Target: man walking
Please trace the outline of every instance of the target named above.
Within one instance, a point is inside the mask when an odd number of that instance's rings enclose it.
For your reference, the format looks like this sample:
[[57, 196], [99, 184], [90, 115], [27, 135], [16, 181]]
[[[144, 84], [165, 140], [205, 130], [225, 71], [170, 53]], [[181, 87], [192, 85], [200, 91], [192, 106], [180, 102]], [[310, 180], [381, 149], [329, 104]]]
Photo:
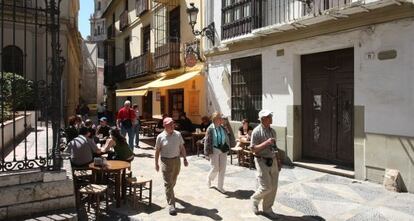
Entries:
[[139, 113], [138, 104], [134, 104], [133, 106], [133, 110], [134, 110], [136, 116], [135, 123], [134, 132], [135, 130], [135, 146], [136, 148], [140, 148], [139, 143], [139, 138], [140, 124]]
[[134, 142], [135, 132], [134, 127], [135, 119], [136, 121], [135, 111], [131, 109], [131, 102], [127, 99], [124, 103], [124, 107], [122, 107], [119, 111], [117, 115], [117, 127], [121, 129], [121, 133], [125, 138], [127, 133], [128, 135], [128, 143], [129, 147], [133, 152]]
[[184, 166], [188, 166], [188, 162], [186, 158], [186, 153], [184, 145], [184, 141], [181, 135], [178, 131], [174, 130], [174, 122], [172, 118], [166, 117], [163, 121], [164, 131], [157, 136], [155, 147], [156, 147], [155, 156], [155, 168], [158, 173], [159, 169], [159, 159], [161, 155], [161, 168], [163, 176], [167, 202], [169, 206], [169, 215], [175, 215], [177, 214], [175, 206], [175, 197], [173, 189], [176, 183], [177, 178], [180, 171], [181, 162], [180, 161], [180, 156], [182, 156], [184, 160]]
[[276, 134], [275, 130], [271, 128], [273, 113], [268, 110], [261, 110], [258, 115], [261, 122], [253, 131], [251, 137], [251, 149], [255, 156], [255, 165], [257, 169], [257, 174], [258, 188], [251, 198], [252, 200], [252, 209], [255, 214], [259, 214], [258, 206], [261, 200], [263, 200], [263, 213], [270, 218], [277, 218], [277, 215], [271, 210], [275, 200], [278, 184], [278, 178], [281, 167], [281, 163], [276, 146]]

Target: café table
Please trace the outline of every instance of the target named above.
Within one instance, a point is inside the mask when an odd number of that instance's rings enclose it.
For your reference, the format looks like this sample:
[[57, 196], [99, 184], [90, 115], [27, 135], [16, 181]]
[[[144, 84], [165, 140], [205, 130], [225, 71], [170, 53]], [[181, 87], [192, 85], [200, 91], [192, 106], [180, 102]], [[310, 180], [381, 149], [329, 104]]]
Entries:
[[155, 128], [157, 127], [158, 123], [157, 121], [152, 120], [148, 120], [146, 121], [141, 123], [141, 126], [144, 128], [148, 128], [149, 132], [148, 131], [148, 136], [153, 135], [154, 137], [156, 133], [155, 132]]
[[192, 151], [194, 151], [194, 148], [197, 148], [197, 156], [199, 156], [199, 149], [200, 148], [196, 147], [196, 141], [197, 141], [204, 138], [206, 134], [206, 132], [201, 131], [197, 131], [192, 133]]
[[[131, 166], [129, 162], [117, 160], [108, 160], [106, 161], [106, 165], [98, 166], [93, 163], [95, 162], [93, 162], [89, 164], [89, 168], [92, 169], [94, 183], [98, 182], [97, 181], [97, 173], [101, 172], [102, 173], [112, 174], [115, 175], [115, 189], [116, 207], [119, 208], [121, 204], [121, 197], [124, 198], [125, 200], [126, 194], [126, 169], [131, 167], [129, 166]], [[121, 192], [122, 192], [122, 196], [121, 196]]]

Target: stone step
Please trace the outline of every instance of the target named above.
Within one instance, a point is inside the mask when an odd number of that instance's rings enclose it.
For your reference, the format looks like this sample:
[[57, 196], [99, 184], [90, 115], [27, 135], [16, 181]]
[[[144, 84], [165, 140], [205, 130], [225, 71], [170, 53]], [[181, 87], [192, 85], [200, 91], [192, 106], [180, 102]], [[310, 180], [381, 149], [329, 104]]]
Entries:
[[75, 196], [67, 196], [65, 197], [61, 197], [52, 199], [48, 199], [40, 201], [35, 201], [8, 206], [0, 208], [0, 220], [15, 220], [20, 217], [30, 218], [39, 216], [36, 214], [56, 214], [56, 210], [57, 211], [64, 209], [71, 209], [75, 210]]
[[13, 171], [4, 173], [0, 173], [0, 188], [11, 186], [41, 182], [51, 182], [55, 181], [66, 180], [67, 179], [66, 170], [56, 171], [43, 171], [40, 169], [31, 169], [33, 170]]

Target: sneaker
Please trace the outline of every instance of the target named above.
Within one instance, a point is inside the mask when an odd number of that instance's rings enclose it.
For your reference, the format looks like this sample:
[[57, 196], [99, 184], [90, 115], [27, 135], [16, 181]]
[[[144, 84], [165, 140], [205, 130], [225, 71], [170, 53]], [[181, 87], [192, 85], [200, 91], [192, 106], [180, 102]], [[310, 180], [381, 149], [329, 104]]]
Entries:
[[253, 200], [252, 205], [251, 209], [252, 207], [252, 212], [257, 215], [259, 214], [258, 203], [254, 201]]
[[264, 210], [263, 215], [271, 219], [278, 219], [279, 217], [277, 214], [272, 211], [272, 209], [266, 211], [265, 212]]
[[169, 210], [169, 214], [173, 216], [177, 215], [177, 214], [175, 206], [170, 206]]

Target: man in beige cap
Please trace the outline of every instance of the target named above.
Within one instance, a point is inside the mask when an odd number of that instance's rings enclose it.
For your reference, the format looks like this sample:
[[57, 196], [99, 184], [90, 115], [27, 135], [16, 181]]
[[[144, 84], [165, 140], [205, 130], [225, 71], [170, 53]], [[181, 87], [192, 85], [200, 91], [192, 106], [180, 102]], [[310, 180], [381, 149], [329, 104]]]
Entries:
[[180, 161], [180, 156], [182, 156], [184, 160], [184, 166], [188, 166], [188, 162], [186, 158], [186, 153], [184, 145], [184, 141], [179, 131], [174, 130], [174, 122], [172, 118], [166, 117], [163, 121], [164, 131], [157, 136], [156, 140], [155, 149], [156, 147], [155, 156], [155, 168], [158, 173], [159, 169], [159, 159], [161, 155], [161, 168], [163, 176], [167, 202], [169, 206], [169, 215], [176, 215], [177, 213], [175, 207], [175, 197], [173, 189], [176, 183], [177, 178], [180, 171], [181, 162]]
[[276, 146], [276, 134], [275, 130], [271, 128], [273, 113], [268, 110], [261, 110], [259, 113], [259, 119], [261, 122], [253, 131], [251, 137], [251, 149], [255, 156], [255, 163], [257, 170], [257, 174], [258, 188], [251, 198], [252, 200], [252, 209], [255, 214], [259, 214], [258, 206], [261, 200], [263, 200], [263, 214], [271, 219], [278, 218], [272, 209], [275, 200], [278, 184], [278, 178], [281, 167], [281, 163]]

